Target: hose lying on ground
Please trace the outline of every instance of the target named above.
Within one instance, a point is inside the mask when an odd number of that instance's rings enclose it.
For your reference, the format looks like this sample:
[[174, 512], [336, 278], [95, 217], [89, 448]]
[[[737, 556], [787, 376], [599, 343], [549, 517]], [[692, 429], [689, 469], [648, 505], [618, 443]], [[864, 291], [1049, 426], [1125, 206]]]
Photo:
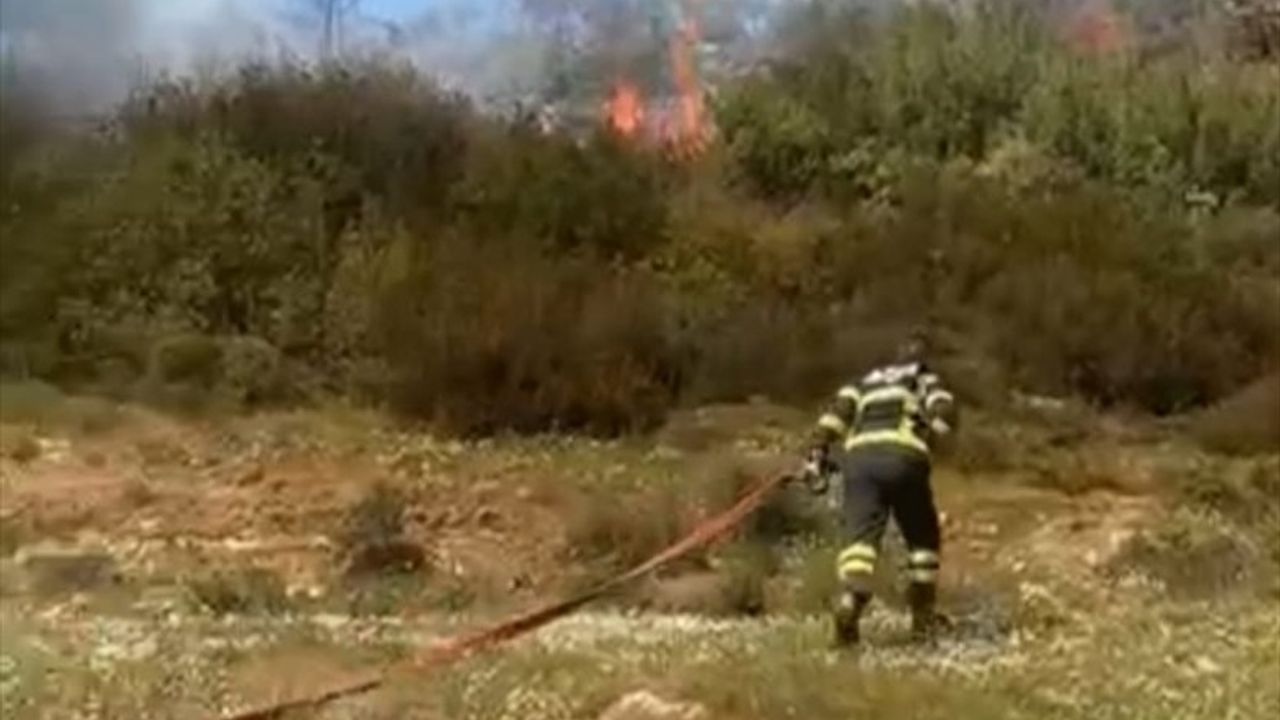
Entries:
[[630, 583], [683, 556], [716, 540], [735, 528], [760, 507], [771, 492], [789, 479], [788, 475], [779, 475], [756, 482], [732, 507], [722, 513], [702, 522], [682, 539], [630, 570], [607, 580], [576, 596], [532, 610], [491, 627], [443, 643], [414, 658], [379, 673], [374, 673], [326, 688], [304, 697], [278, 702], [223, 716], [221, 720], [265, 720], [278, 717], [288, 711], [315, 707], [333, 700], [373, 690], [385, 683], [390, 672], [397, 669], [424, 669], [444, 666], [458, 661], [474, 653], [522, 635], [570, 613], [620, 587]]

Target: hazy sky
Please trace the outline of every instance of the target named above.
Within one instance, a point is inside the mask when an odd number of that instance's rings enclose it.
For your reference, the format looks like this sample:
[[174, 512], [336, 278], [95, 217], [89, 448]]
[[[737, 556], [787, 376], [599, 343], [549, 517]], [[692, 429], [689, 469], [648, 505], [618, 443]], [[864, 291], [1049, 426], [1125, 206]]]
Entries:
[[[119, 98], [137, 78], [162, 72], [188, 73], [196, 67], [217, 67], [255, 55], [271, 57], [284, 50], [297, 55], [312, 56], [320, 46], [319, 24], [313, 0], [0, 0], [0, 56], [29, 84], [41, 87], [64, 109], [98, 107]], [[491, 49], [480, 46], [491, 41], [520, 0], [360, 0], [357, 15], [345, 22], [345, 44], [350, 48], [385, 47], [391, 38], [387, 21], [413, 29], [398, 49], [424, 67], [458, 84], [472, 81], [494, 63]]]
[[[283, 54], [313, 58], [322, 44], [316, 0], [0, 0], [0, 59], [10, 70], [3, 77], [43, 89], [59, 108], [72, 113], [100, 109], [123, 97], [131, 86], [162, 73], [176, 74], [227, 69], [251, 57], [273, 60]], [[447, 84], [486, 97], [522, 96], [546, 84], [547, 39], [519, 19], [522, 0], [359, 0], [357, 12], [344, 22], [343, 45], [347, 53], [373, 49], [395, 52]], [[629, 8], [677, 7], [680, 0], [616, 0]], [[777, 5], [780, 0], [706, 0], [735, 8]]]

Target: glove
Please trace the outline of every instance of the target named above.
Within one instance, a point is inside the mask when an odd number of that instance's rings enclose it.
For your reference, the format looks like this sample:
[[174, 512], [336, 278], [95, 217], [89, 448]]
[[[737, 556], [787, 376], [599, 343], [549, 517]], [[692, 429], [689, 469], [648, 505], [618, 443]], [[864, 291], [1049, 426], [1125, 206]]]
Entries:
[[801, 478], [809, 491], [816, 495], [821, 495], [826, 493], [829, 487], [829, 475], [834, 468], [825, 448], [818, 447], [811, 450], [801, 472]]

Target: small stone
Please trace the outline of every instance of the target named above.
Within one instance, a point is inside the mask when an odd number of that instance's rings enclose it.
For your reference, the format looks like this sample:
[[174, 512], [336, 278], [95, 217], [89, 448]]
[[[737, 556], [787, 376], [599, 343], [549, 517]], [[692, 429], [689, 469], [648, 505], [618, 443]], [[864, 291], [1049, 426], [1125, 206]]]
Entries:
[[95, 589], [112, 582], [119, 576], [114, 558], [106, 552], [96, 550], [46, 545], [32, 548], [22, 548], [14, 559], [26, 576], [27, 586], [37, 592], [43, 594], [71, 593]]
[[239, 474], [236, 480], [236, 485], [243, 487], [257, 484], [263, 480], [265, 476], [265, 472], [262, 466], [258, 463], [254, 463], [243, 470]]
[[501, 516], [498, 511], [490, 507], [484, 507], [477, 511], [476, 518], [477, 524], [485, 528], [491, 529], [497, 526], [501, 520]]
[[637, 691], [624, 696], [602, 714], [598, 720], [704, 720], [710, 716], [704, 706], [693, 703], [683, 703], [667, 701], [648, 691]]
[[1197, 672], [1204, 675], [1220, 675], [1223, 671], [1222, 666], [1207, 656], [1197, 656], [1194, 661], [1194, 665]]

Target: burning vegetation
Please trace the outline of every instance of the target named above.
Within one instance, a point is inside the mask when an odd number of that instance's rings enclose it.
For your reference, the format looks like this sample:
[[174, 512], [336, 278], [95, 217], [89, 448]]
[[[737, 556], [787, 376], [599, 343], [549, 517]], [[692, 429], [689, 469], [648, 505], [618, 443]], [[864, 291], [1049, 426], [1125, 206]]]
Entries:
[[697, 0], [686, 0], [681, 18], [668, 41], [669, 72], [671, 91], [658, 98], [647, 98], [637, 83], [623, 76], [614, 81], [611, 94], [604, 106], [604, 119], [612, 130], [624, 138], [662, 145], [681, 155], [692, 155], [703, 151], [712, 134], [711, 123], [705, 108], [705, 92], [698, 70], [697, 56], [702, 37]]

